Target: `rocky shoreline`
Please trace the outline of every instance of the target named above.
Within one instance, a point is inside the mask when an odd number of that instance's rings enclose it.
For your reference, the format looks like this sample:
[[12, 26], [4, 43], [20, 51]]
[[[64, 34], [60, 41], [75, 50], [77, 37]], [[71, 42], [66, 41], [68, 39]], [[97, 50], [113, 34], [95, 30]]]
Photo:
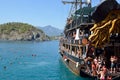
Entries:
[[9, 33], [11, 34], [0, 34], [0, 40], [12, 40], [25, 41], [34, 41], [32, 40], [42, 41], [49, 40], [49, 38], [44, 34], [40, 32], [38, 32], [33, 31], [22, 33], [20, 34], [14, 31], [13, 31], [11, 32]]

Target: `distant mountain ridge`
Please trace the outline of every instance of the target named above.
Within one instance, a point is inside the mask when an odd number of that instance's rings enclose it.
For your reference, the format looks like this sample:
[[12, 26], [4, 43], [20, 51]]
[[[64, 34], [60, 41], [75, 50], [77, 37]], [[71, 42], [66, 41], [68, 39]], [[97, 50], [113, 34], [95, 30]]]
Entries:
[[62, 32], [63, 34], [63, 30], [56, 28], [50, 25], [43, 27], [37, 27], [40, 29], [44, 31], [46, 35], [51, 36], [57, 36], [61, 35]]

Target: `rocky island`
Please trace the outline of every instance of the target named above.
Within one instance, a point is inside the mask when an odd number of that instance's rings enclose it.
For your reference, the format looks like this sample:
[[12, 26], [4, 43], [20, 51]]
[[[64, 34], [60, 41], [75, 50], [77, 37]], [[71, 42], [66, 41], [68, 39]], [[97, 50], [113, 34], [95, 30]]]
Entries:
[[0, 40], [10, 40], [25, 41], [44, 41], [49, 40], [49, 37], [46, 35], [45, 34], [42, 30], [35, 27], [31, 25], [26, 23], [15, 22], [11, 22], [9, 23], [1, 24], [0, 27]]

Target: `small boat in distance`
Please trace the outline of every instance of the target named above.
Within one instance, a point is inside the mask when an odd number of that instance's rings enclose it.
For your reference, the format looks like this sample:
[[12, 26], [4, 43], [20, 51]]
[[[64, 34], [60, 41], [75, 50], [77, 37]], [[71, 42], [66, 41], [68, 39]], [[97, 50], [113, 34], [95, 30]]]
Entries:
[[92, 7], [91, 2], [91, 0], [75, 0], [71, 1], [61, 1], [65, 4], [71, 4], [72, 6], [70, 10], [70, 13], [67, 19], [67, 22], [64, 29], [64, 35], [65, 36], [61, 37], [59, 46], [60, 52], [59, 52], [61, 56], [63, 61], [70, 70], [77, 75], [81, 76], [82, 77], [90, 78], [94, 80], [120, 80], [120, 4], [115, 0], [103, 0], [98, 6]]

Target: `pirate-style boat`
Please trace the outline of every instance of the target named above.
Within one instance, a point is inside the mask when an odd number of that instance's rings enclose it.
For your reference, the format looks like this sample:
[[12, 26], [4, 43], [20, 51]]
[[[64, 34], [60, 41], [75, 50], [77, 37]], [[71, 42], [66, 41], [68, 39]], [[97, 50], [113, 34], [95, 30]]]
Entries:
[[101, 2], [98, 6], [92, 7], [91, 4], [91, 0], [86, 0], [88, 1], [84, 2], [81, 0], [75, 0], [73, 1], [63, 1], [64, 4], [68, 3], [72, 4], [73, 9], [72, 7], [71, 10], [72, 14], [67, 18], [67, 22], [65, 26], [64, 33], [64, 38], [63, 36], [60, 40], [60, 54], [64, 63], [67, 65], [70, 70], [76, 74], [81, 76], [84, 77], [103, 80], [120, 80], [120, 4], [115, 0], [105, 0]]

